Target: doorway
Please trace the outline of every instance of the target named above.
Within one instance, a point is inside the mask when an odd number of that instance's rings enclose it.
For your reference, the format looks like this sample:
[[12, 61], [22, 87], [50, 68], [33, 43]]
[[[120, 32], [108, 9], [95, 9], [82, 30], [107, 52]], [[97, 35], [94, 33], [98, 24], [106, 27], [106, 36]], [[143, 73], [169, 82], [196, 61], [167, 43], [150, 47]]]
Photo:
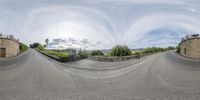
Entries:
[[6, 48], [0, 48], [0, 58], [5, 58], [6, 56]]

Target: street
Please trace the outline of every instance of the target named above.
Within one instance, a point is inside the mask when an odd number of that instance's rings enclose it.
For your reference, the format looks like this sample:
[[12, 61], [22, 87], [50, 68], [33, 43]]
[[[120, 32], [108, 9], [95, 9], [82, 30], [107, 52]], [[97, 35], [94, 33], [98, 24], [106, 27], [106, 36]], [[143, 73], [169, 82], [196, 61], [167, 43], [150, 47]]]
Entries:
[[[136, 63], [128, 61], [128, 65], [124, 66], [125, 62], [107, 63], [99, 62], [99, 63], [87, 60], [80, 61], [81, 63], [78, 62], [62, 64], [51, 59], [41, 54], [34, 50], [30, 49], [27, 53], [17, 58], [3, 61], [0, 61], [0, 100], [196, 100], [200, 99], [200, 62], [196, 61], [191, 61], [181, 57], [170, 51], [162, 53], [158, 53], [150, 56]], [[98, 69], [98, 66], [103, 66], [102, 69]], [[106, 69], [106, 65], [109, 69]]]

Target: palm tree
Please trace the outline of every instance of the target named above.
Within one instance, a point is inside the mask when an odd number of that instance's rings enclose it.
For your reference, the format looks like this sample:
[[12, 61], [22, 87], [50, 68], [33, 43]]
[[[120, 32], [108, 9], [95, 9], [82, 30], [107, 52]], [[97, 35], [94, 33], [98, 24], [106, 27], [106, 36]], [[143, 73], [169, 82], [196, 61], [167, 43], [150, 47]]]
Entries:
[[49, 41], [48, 37], [46, 40], [45, 38], [46, 48], [48, 45]]

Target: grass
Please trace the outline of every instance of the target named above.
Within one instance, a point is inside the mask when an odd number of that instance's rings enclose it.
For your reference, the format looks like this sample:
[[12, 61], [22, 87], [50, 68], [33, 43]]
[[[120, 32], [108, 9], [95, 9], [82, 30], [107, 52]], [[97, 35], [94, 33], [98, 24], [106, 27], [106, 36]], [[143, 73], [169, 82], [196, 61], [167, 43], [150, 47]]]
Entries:
[[51, 50], [46, 50], [42, 51], [48, 54], [56, 56], [62, 58], [68, 58], [69, 55], [68, 52], [59, 52]]

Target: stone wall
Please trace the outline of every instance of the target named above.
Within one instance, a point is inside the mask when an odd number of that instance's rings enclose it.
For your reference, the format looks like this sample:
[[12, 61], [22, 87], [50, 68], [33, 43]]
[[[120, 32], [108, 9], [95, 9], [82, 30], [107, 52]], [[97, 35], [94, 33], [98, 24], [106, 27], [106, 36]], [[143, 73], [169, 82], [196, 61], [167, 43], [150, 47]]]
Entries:
[[180, 51], [181, 55], [189, 58], [200, 59], [200, 38], [190, 38], [192, 39], [188, 39], [183, 41], [182, 42], [180, 46]]
[[0, 38], [0, 48], [5, 48], [6, 50], [6, 57], [10, 57], [18, 55], [20, 51], [19, 48], [19, 43], [18, 42], [11, 39], [4, 38]]
[[140, 59], [142, 57], [148, 56], [153, 54], [155, 53], [149, 53], [145, 54], [135, 55], [120, 57], [111, 57], [97, 56], [89, 56], [88, 59], [102, 62], [109, 62], [122, 61], [133, 59]]

